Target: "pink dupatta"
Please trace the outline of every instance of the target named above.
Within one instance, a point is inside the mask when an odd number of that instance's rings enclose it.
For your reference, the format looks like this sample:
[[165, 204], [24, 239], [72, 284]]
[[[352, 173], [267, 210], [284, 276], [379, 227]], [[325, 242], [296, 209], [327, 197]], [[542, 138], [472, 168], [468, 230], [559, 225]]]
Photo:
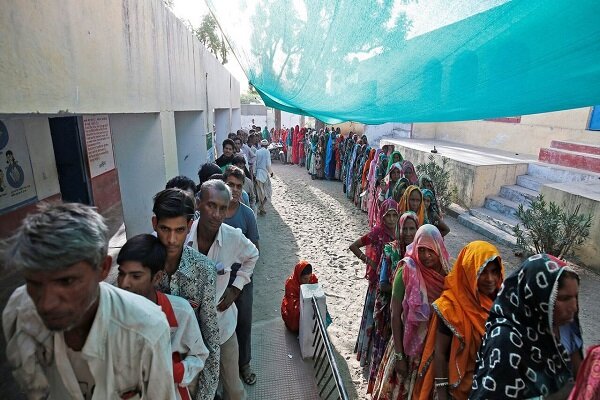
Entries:
[[[402, 319], [404, 326], [403, 344], [405, 354], [411, 357], [421, 357], [431, 315], [431, 303], [440, 296], [444, 288], [445, 277], [449, 271], [449, 255], [439, 230], [434, 225], [426, 224], [417, 229], [414, 241], [407, 249], [405, 258], [400, 262], [404, 264], [402, 275], [405, 288], [404, 298], [402, 304], [403, 308]], [[424, 266], [418, 258], [418, 247], [425, 247], [434, 251], [439, 257], [444, 273], [441, 274]]]

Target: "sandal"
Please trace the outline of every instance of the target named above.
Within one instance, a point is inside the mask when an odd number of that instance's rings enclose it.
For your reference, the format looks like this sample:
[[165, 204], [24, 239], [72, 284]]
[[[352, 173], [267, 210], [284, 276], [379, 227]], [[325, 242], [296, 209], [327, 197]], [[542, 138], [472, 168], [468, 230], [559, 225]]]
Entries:
[[255, 384], [257, 379], [256, 375], [249, 364], [246, 365], [240, 368], [240, 373], [243, 380], [247, 385], [253, 385]]

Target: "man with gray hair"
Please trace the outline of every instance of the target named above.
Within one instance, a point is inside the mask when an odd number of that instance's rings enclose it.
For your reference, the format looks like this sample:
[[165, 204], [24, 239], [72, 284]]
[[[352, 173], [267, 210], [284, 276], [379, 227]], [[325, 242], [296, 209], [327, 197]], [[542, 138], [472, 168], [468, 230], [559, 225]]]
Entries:
[[[186, 242], [195, 249], [216, 263], [217, 275], [216, 289], [217, 307], [217, 315], [220, 338], [220, 379], [223, 384], [225, 399], [234, 400], [246, 400], [246, 393], [240, 377], [239, 364], [239, 348], [236, 332], [238, 313], [235, 301], [239, 296], [245, 285], [249, 284], [254, 268], [259, 256], [258, 250], [255, 246], [240, 230], [223, 223], [232, 197], [229, 187], [221, 180], [210, 180], [202, 184], [199, 193], [198, 210], [201, 216], [192, 225]], [[231, 271], [234, 264], [240, 264], [235, 280], [229, 285]]]
[[103, 218], [92, 207], [72, 203], [55, 205], [41, 205], [37, 214], [28, 215], [17, 232], [8, 242], [3, 254], [5, 266], [22, 270], [26, 284], [16, 289], [11, 296], [3, 313], [2, 323], [7, 345], [7, 358], [18, 383], [30, 399], [120, 398], [175, 399], [174, 380], [164, 378], [171, 375], [172, 369], [169, 326], [159, 308], [145, 298], [122, 290], [103, 282], [111, 269], [112, 259], [108, 254], [108, 230]]

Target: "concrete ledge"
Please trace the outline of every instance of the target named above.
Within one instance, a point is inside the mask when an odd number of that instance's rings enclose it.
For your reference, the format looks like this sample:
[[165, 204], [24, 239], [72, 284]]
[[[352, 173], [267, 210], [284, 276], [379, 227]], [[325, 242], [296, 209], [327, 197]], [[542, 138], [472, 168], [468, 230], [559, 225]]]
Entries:
[[580, 182], [578, 183], [559, 183], [549, 184], [542, 187], [541, 192], [545, 197], [547, 201], [552, 201], [561, 206], [565, 203], [571, 207], [581, 204], [580, 213], [586, 214], [593, 213], [592, 224], [590, 231], [590, 235], [585, 243], [577, 250], [575, 254], [581, 262], [595, 271], [600, 273], [600, 183], [596, 182]]
[[[450, 173], [451, 185], [457, 186], [458, 194], [458, 200], [461, 205], [471, 208], [482, 207], [487, 196], [498, 194], [503, 186], [516, 184], [517, 176], [527, 174], [528, 162], [535, 160], [534, 156], [517, 154], [455, 143], [432, 140], [400, 139], [390, 139], [382, 138], [380, 145], [394, 145], [396, 149], [400, 151], [405, 159], [409, 160], [415, 165], [428, 162], [428, 157], [432, 154], [441, 165], [441, 158], [445, 156], [448, 160], [447, 167]], [[436, 155], [430, 152], [435, 146], [437, 150]]]

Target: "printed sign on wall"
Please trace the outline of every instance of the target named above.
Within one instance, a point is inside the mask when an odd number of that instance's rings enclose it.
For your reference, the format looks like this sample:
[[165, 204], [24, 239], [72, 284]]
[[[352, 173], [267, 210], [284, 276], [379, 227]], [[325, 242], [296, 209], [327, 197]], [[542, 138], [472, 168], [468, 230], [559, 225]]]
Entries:
[[207, 162], [214, 162], [216, 158], [216, 149], [214, 146], [214, 139], [215, 133], [213, 132], [208, 132], [206, 135], [206, 140], [207, 158]]
[[37, 196], [31, 163], [23, 124], [21, 120], [0, 120], [0, 214], [3, 214], [26, 204], [38, 201]]
[[92, 179], [115, 168], [111, 134], [108, 115], [83, 115], [83, 122], [88, 161]]

